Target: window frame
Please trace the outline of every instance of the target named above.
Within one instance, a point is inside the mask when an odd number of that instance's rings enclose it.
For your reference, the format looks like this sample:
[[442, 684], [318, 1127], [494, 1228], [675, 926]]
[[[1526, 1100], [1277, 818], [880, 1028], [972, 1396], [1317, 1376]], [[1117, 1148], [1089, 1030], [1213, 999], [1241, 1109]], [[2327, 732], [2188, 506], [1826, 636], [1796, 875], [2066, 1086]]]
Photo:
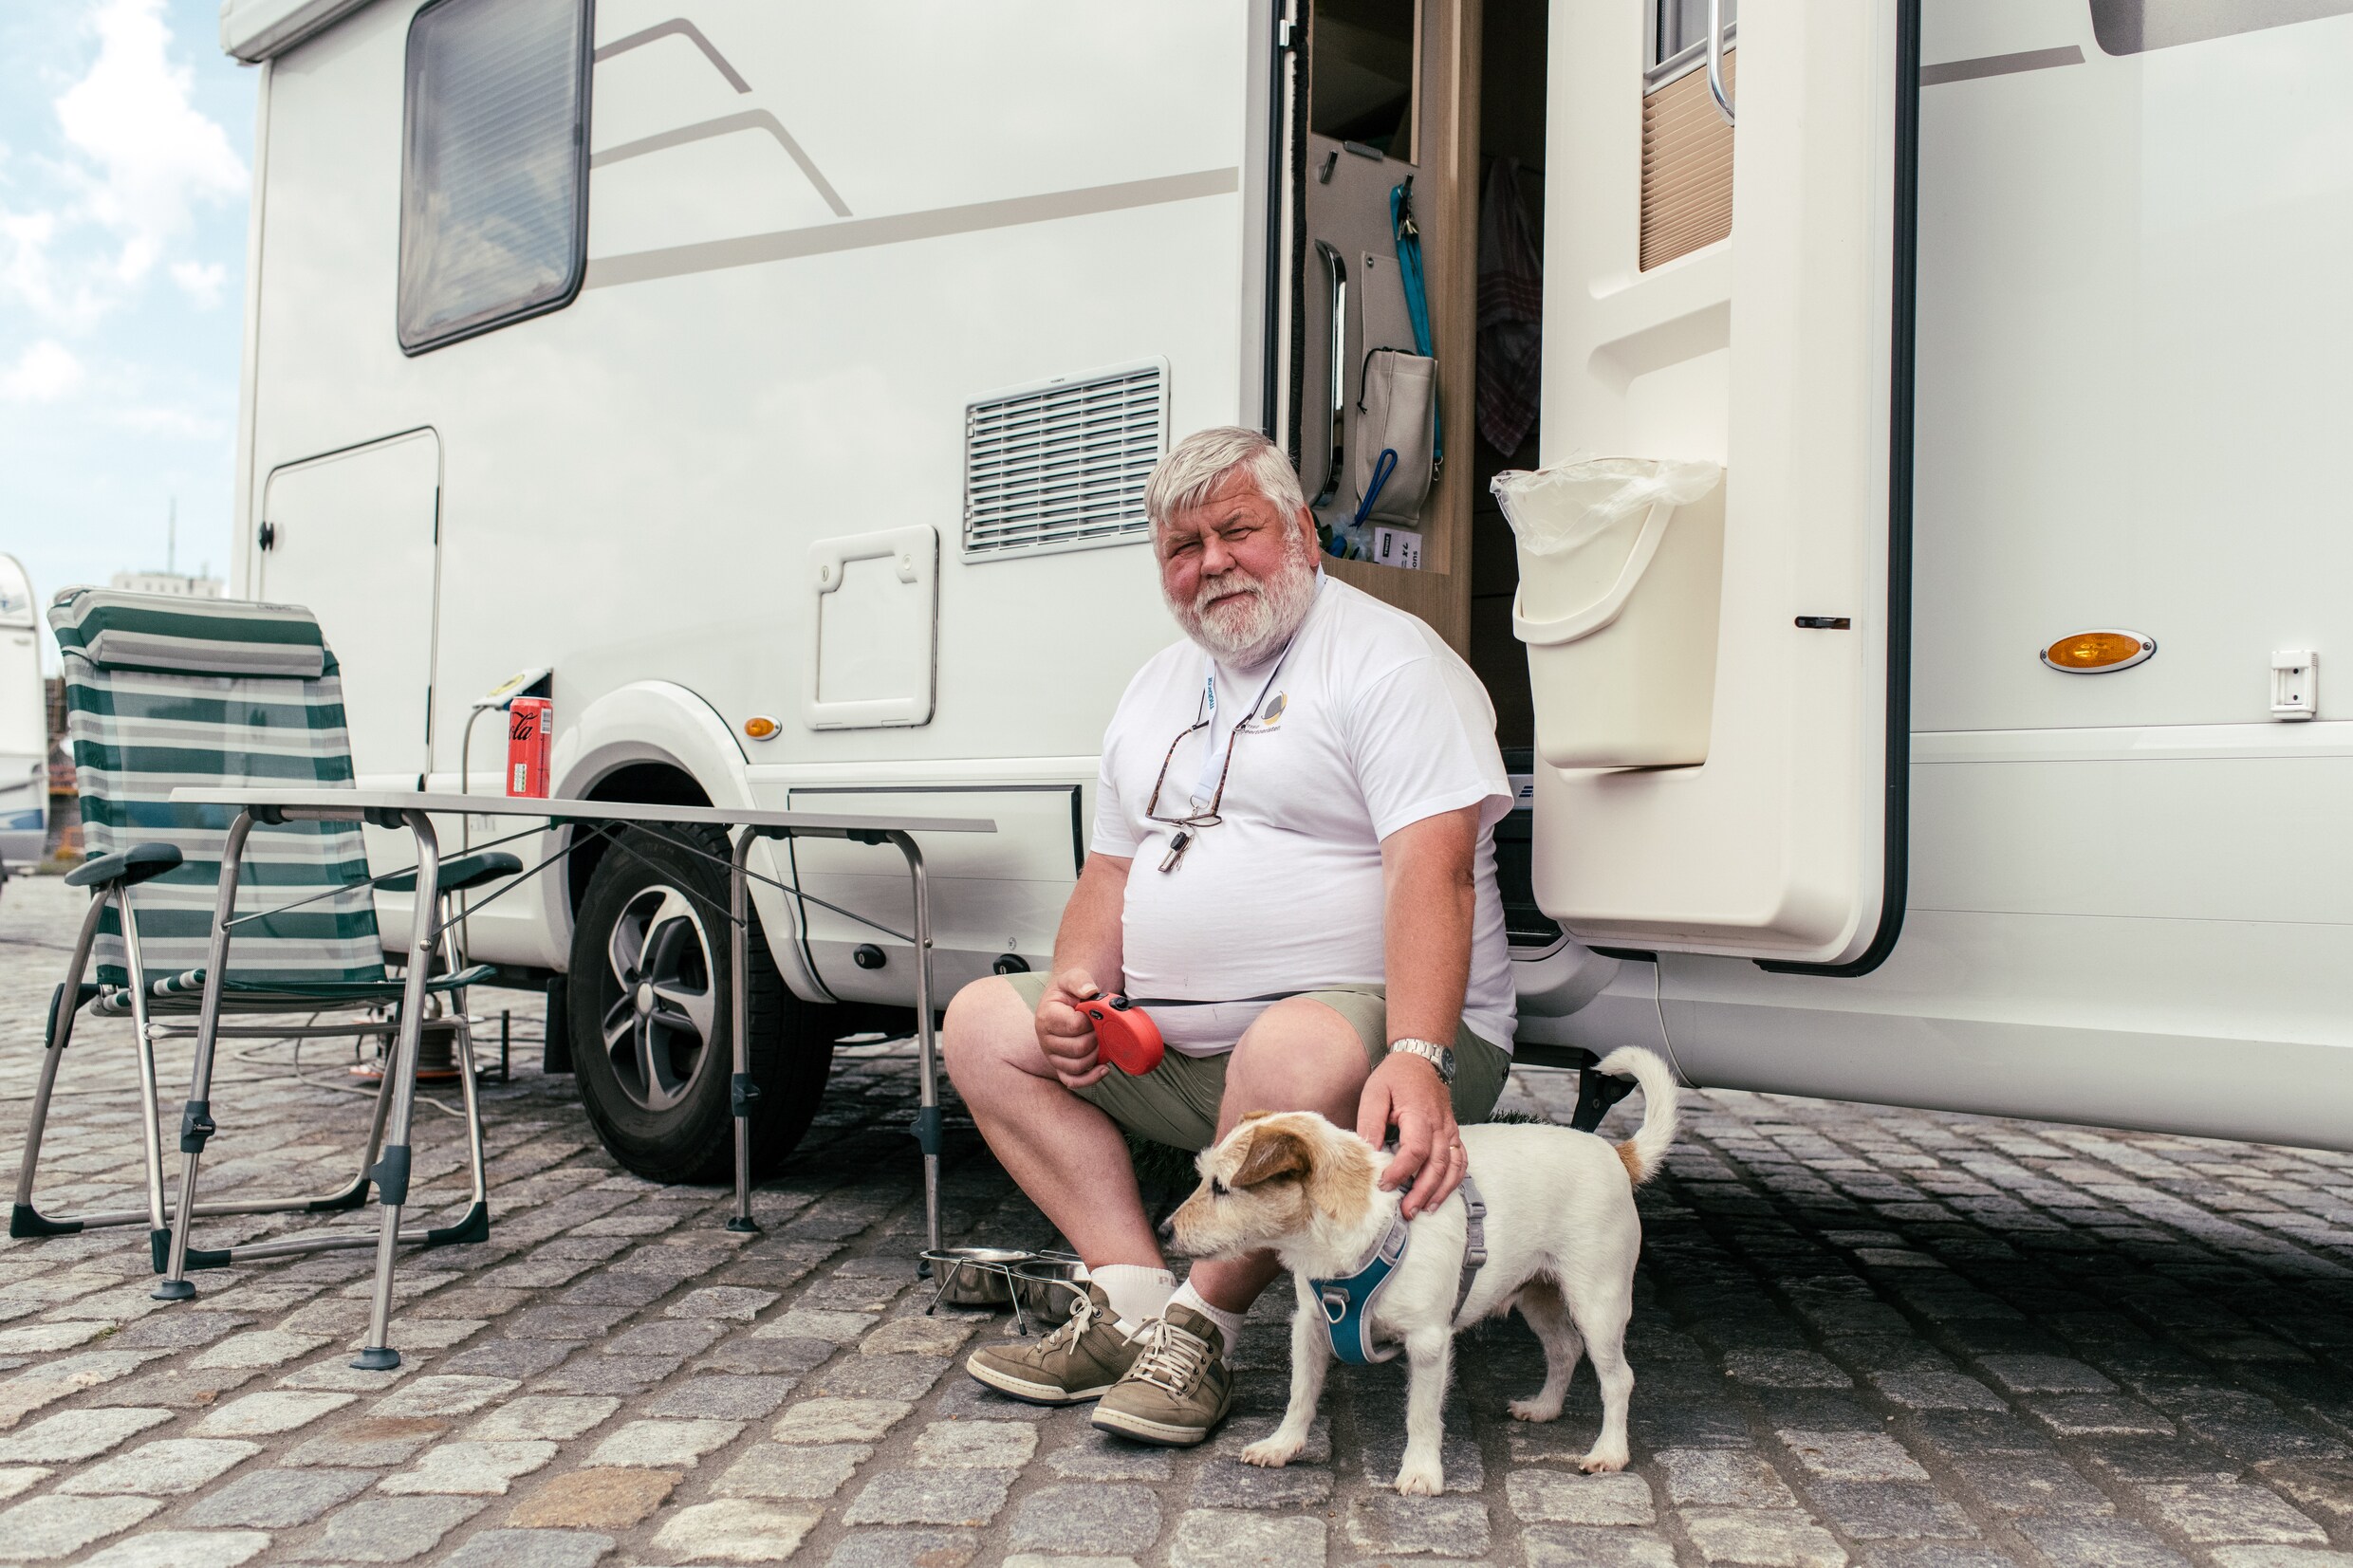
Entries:
[[413, 13], [404, 35], [398, 226], [396, 243], [394, 321], [396, 340], [404, 357], [412, 358], [567, 307], [581, 293], [586, 275], [593, 75], [595, 53], [596, 0], [567, 0], [577, 8], [580, 19], [578, 58], [576, 63], [577, 102], [573, 138], [573, 181], [577, 196], [567, 274], [563, 288], [548, 297], [414, 341], [405, 336], [400, 305], [402, 272], [411, 219], [412, 138], [417, 95], [417, 31], [435, 11], [471, 0], [429, 0]]

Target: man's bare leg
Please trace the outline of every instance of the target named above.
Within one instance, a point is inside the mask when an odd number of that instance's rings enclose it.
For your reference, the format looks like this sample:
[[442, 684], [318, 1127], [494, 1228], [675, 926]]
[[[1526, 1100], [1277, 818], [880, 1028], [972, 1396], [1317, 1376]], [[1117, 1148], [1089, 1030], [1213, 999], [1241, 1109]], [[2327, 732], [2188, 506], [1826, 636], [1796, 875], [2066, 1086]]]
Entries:
[[992, 977], [966, 987], [950, 1004], [942, 1034], [943, 1056], [953, 1080], [997, 1159], [1091, 1268], [1122, 1264], [1158, 1269], [1164, 1264], [1143, 1208], [1123, 1137], [1109, 1116], [1062, 1086], [1037, 1042], [1032, 1010], [1006, 980]]
[[[950, 1006], [942, 1039], [952, 1079], [998, 1160], [1091, 1267], [1111, 1264], [1162, 1265], [1121, 1135], [1111, 1117], [1062, 1086], [1036, 1042], [1031, 1011], [1010, 984], [994, 978], [967, 987]], [[1216, 1133], [1222, 1138], [1251, 1111], [1312, 1110], [1352, 1127], [1369, 1068], [1362, 1042], [1346, 1020], [1320, 1003], [1294, 998], [1271, 1006], [1244, 1033], [1229, 1063]], [[1281, 1270], [1271, 1252], [1236, 1260], [1196, 1262], [1188, 1278], [1204, 1300], [1225, 1311], [1244, 1313]]]
[[[1295, 997], [1268, 1008], [1242, 1037], [1228, 1066], [1217, 1128], [1221, 1139], [1251, 1111], [1317, 1111], [1344, 1128], [1353, 1128], [1369, 1068], [1362, 1040], [1343, 1017], [1321, 1003]], [[1203, 1260], [1195, 1264], [1187, 1280], [1203, 1300], [1224, 1311], [1242, 1315], [1283, 1270], [1272, 1252], [1258, 1252], [1237, 1260]]]

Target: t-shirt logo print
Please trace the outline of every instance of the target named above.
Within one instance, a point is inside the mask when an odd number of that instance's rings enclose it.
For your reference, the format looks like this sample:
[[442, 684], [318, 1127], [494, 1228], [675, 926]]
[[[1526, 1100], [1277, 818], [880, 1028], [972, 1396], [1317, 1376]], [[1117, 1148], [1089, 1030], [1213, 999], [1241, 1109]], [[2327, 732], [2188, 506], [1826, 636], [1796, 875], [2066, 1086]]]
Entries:
[[1279, 725], [1287, 710], [1288, 700], [1286, 693], [1277, 692], [1270, 697], [1259, 715], [1258, 728], [1270, 730]]

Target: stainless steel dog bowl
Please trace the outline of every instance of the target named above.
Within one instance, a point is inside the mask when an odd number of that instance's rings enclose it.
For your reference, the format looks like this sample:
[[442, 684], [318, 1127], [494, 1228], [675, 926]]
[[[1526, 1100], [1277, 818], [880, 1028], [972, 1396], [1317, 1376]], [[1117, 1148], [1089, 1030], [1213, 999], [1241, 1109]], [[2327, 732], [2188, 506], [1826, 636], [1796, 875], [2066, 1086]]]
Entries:
[[930, 1266], [938, 1289], [933, 1304], [958, 1307], [1001, 1307], [1013, 1303], [1013, 1266], [1031, 1263], [1036, 1255], [1023, 1250], [985, 1247], [954, 1247], [923, 1251], [920, 1255]]
[[1032, 1261], [1011, 1267], [1012, 1291], [1025, 1315], [1050, 1328], [1065, 1322], [1084, 1295], [1084, 1264], [1072, 1254], [1049, 1251], [1038, 1253]]

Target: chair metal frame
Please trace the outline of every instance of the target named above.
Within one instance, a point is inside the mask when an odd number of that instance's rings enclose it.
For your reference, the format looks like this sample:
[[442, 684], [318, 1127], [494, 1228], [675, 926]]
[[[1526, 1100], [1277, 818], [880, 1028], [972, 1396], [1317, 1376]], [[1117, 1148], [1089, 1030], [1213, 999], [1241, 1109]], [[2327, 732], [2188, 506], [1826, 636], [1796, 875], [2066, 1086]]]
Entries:
[[[325, 1024], [224, 1024], [224, 982], [246, 840], [257, 821], [324, 820], [290, 810], [241, 812], [224, 846], [204, 989], [194, 1024], [155, 1018], [127, 878], [96, 891], [76, 940], [67, 978], [53, 995], [46, 1043], [20, 1164], [9, 1229], [15, 1237], [43, 1237], [147, 1222], [158, 1300], [185, 1300], [196, 1294], [187, 1271], [319, 1251], [408, 1244], [435, 1246], [487, 1240], [489, 1229], [486, 1161], [471, 1018], [463, 1009], [427, 1017], [430, 964], [454, 926], [440, 907], [453, 892], [416, 896], [410, 953], [400, 1004], [394, 1019]], [[224, 1038], [301, 1039], [390, 1037], [384, 1086], [378, 1094], [358, 1171], [351, 1182], [330, 1193], [199, 1202], [196, 1197], [199, 1158], [214, 1131], [209, 1094], [217, 1042]], [[83, 982], [102, 913], [110, 901], [119, 913], [129, 974], [138, 979], [123, 990], [133, 1021], [141, 1105], [147, 1208], [55, 1216], [42, 1214], [33, 1198], [47, 1114], [76, 1016], [100, 991]], [[428, 1031], [452, 1034], [457, 1048], [472, 1180], [469, 1211], [455, 1227], [398, 1229], [398, 1214], [406, 1203], [416, 1066], [422, 1038]], [[332, 1213], [363, 1208], [374, 1184], [387, 1210], [380, 1234], [282, 1238], [212, 1250], [191, 1245], [194, 1219], [290, 1212]], [[155, 1039], [190, 1035], [198, 1042], [178, 1137], [183, 1163], [176, 1204], [165, 1195]], [[403, 821], [379, 824], [408, 827], [417, 846], [417, 889], [437, 888], [440, 859], [431, 821], [421, 813], [402, 813]], [[378, 1289], [367, 1355], [392, 1356], [384, 1347], [390, 1290]], [[275, 1005], [287, 1011], [323, 1011], [328, 1006], [291, 1001]]]

